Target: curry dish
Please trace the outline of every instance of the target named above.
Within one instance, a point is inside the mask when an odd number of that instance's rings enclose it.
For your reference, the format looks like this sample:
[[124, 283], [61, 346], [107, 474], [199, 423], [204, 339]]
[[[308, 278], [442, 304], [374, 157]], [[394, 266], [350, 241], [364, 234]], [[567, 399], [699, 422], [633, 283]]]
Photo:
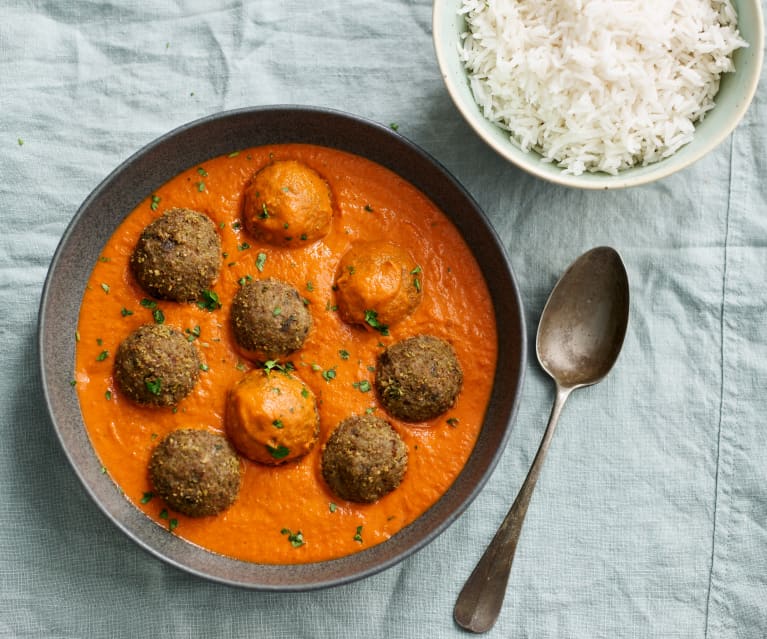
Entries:
[[[420, 516], [445, 493], [465, 465], [481, 428], [492, 385], [498, 353], [493, 305], [480, 269], [456, 228], [420, 191], [386, 168], [347, 152], [312, 145], [282, 144], [235, 151], [189, 168], [146, 197], [108, 240], [85, 288], [78, 325], [74, 382], [88, 434], [105, 471], [135, 506], [171, 533], [208, 550], [245, 561], [272, 564], [304, 563], [339, 558], [382, 543]], [[153, 295], [140, 282], [134, 254], [148, 227], [177, 209], [200, 213], [213, 221], [222, 255], [217, 275], [200, 277], [198, 298], [164, 296], [156, 282]], [[171, 460], [170, 470], [183, 466], [200, 439], [183, 431], [201, 429], [232, 443], [241, 467], [238, 478], [227, 453], [227, 482], [237, 493], [223, 495], [220, 508], [199, 508], [189, 516], [170, 506], [152, 482], [164, 460], [152, 457], [172, 432], [183, 434], [189, 444]], [[437, 388], [445, 397], [434, 411], [394, 414], [406, 402], [382, 403], [376, 371], [393, 365], [379, 359], [399, 343], [427, 334], [442, 346], [422, 350], [448, 353], [455, 374]], [[129, 375], [117, 367], [118, 353], [133, 373], [139, 364], [120, 351], [129, 336], [166, 335], [139, 328], [155, 324], [195, 349], [184, 361], [198, 362], [199, 373], [187, 375], [194, 385], [164, 402], [151, 400], [162, 391], [162, 379], [145, 380], [149, 395], [124, 391], [121, 380]], [[325, 445], [342, 422], [366, 425], [363, 433], [334, 439], [395, 451], [385, 476], [364, 491], [335, 479], [345, 473], [344, 448], [333, 443], [322, 468]], [[233, 311], [233, 301], [244, 290], [266, 280], [273, 299], [299, 299], [294, 340], [267, 349], [280, 334], [247, 326], [248, 313], [263, 312], [250, 297]], [[281, 169], [302, 166], [306, 175], [280, 188], [257, 186], [269, 174], [282, 175]], [[312, 218], [312, 197], [292, 198], [303, 184], [320, 184], [322, 214]], [[293, 411], [290, 398], [305, 399], [302, 416], [270, 418], [266, 410]], [[273, 318], [288, 326], [281, 302], [274, 302], [259, 327]], [[188, 273], [194, 264], [176, 258], [181, 272]], [[222, 445], [214, 437], [211, 452], [218, 456]], [[185, 351], [179, 342], [169, 353]], [[205, 268], [216, 261], [207, 255]]]

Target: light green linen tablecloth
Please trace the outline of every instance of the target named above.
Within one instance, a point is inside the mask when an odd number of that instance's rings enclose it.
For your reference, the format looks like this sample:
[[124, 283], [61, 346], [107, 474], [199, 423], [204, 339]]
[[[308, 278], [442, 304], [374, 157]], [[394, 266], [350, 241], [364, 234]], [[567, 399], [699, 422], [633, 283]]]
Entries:
[[767, 90], [763, 83], [742, 125], [715, 152], [692, 167], [655, 185], [616, 192], [582, 192], [551, 186], [510, 167], [476, 137], [455, 110], [441, 82], [431, 43], [431, 3], [422, 0], [371, 2], [259, 2], [198, 0], [113, 2], [9, 0], [0, 9], [0, 336], [3, 372], [0, 378], [0, 637], [465, 637], [452, 621], [453, 600], [514, 497], [540, 440], [553, 398], [553, 386], [530, 357], [522, 403], [508, 447], [485, 490], [451, 528], [422, 551], [382, 574], [342, 587], [305, 594], [268, 594], [229, 588], [185, 574], [148, 555], [109, 522], [87, 496], [61, 451], [43, 404], [35, 342], [38, 302], [49, 262], [63, 231], [84, 198], [117, 164], [162, 133], [204, 115], [244, 106], [290, 103], [331, 107], [399, 126], [399, 131], [444, 163], [482, 204], [508, 249], [523, 294], [531, 344], [542, 306], [555, 279], [572, 259], [590, 247], [609, 243], [624, 256], [632, 286], [631, 324], [617, 367], [603, 384], [574, 394], [563, 416], [527, 518], [502, 615], [489, 637], [563, 637], [762, 638], [767, 636], [767, 350]]

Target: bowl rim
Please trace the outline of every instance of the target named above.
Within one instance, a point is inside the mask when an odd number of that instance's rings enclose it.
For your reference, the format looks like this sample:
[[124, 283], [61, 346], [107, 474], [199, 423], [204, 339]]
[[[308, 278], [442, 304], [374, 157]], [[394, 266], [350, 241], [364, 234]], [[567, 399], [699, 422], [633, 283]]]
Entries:
[[497, 153], [512, 164], [530, 174], [554, 184], [588, 190], [602, 190], [619, 189], [643, 185], [667, 177], [692, 165], [719, 145], [732, 133], [745, 115], [754, 97], [760, 80], [763, 63], [765, 32], [761, 0], [755, 0], [753, 4], [757, 18], [754, 22], [755, 42], [749, 44], [753, 58], [754, 71], [749, 79], [743, 99], [737, 104], [727, 125], [719, 129], [684, 159], [670, 163], [662, 161], [642, 167], [638, 167], [613, 175], [602, 173], [591, 173], [590, 179], [583, 179], [579, 176], [547, 170], [542, 167], [555, 165], [541, 161], [539, 153], [527, 152], [507, 141], [503, 142], [491, 134], [491, 130], [504, 131], [485, 118], [474, 101], [466, 102], [461, 95], [460, 84], [450, 72], [449, 56], [457, 54], [457, 43], [447, 27], [449, 13], [460, 1], [434, 0], [432, 10], [432, 25], [433, 45], [442, 79], [454, 105], [464, 119], [479, 137]]
[[[106, 517], [141, 548], [175, 568], [208, 580], [231, 586], [264, 591], [307, 591], [336, 586], [371, 576], [400, 562], [433, 541], [462, 514], [481, 491], [494, 471], [509, 439], [521, 396], [526, 370], [527, 338], [522, 300], [509, 256], [488, 218], [470, 194], [441, 163], [417, 145], [392, 129], [360, 116], [328, 108], [286, 104], [278, 104], [221, 111], [183, 124], [156, 138], [131, 155], [108, 174], [85, 199], [65, 229], [51, 260], [40, 298], [37, 333], [37, 348], [45, 405], [56, 435], [74, 472], [90, 497]], [[411, 162], [422, 162], [470, 207], [473, 222], [481, 221], [483, 239], [491, 243], [498, 268], [504, 268], [503, 279], [510, 287], [505, 304], [516, 311], [516, 318], [504, 317], [507, 323], [514, 319], [518, 331], [517, 354], [509, 353], [509, 363], [517, 372], [517, 386], [509, 393], [509, 379], [500, 379], [501, 359], [501, 330], [499, 334], [499, 359], [488, 411], [504, 389], [497, 416], [486, 414], [480, 434], [480, 440], [491, 417], [502, 426], [495, 449], [483, 465], [470, 471], [479, 475], [462, 480], [479, 445], [479, 440], [463, 469], [447, 492], [426, 512], [387, 541], [349, 556], [327, 561], [292, 565], [276, 565], [245, 562], [214, 553], [166, 532], [120, 494], [118, 485], [102, 472], [79, 411], [79, 402], [69, 382], [74, 366], [74, 357], [69, 360], [69, 377], [61, 379], [67, 356], [74, 353], [75, 330], [62, 347], [52, 341], [59, 319], [55, 306], [62, 294], [64, 261], [73, 259], [74, 239], [99, 202], [120, 180], [122, 175], [184, 136], [188, 136], [205, 127], [276, 117], [291, 119], [307, 117], [318, 122], [332, 121], [390, 142]], [[436, 525], [424, 532], [415, 526], [447, 499], [460, 480], [469, 486], [457, 497], [456, 505], [445, 513], [439, 512]], [[398, 552], [386, 554], [379, 550], [399, 537], [406, 538]], [[83, 288], [67, 293], [77, 300], [75, 306], [78, 313], [85, 282], [77, 281]], [[115, 214], [115, 228], [134, 207], [126, 207], [122, 214]], [[420, 189], [416, 180], [382, 163]], [[89, 262], [80, 267], [89, 276], [94, 263]], [[454, 215], [443, 209], [447, 217], [458, 228]], [[360, 570], [353, 569], [360, 557], [365, 557]], [[193, 561], [178, 559], [186, 552], [192, 555]], [[459, 227], [462, 235], [476, 257], [476, 251]], [[156, 187], [170, 179], [160, 176]], [[193, 157], [188, 166], [203, 160]], [[497, 301], [493, 298], [498, 326]], [[488, 273], [482, 271], [489, 287]], [[212, 151], [207, 158], [220, 155]], [[433, 194], [423, 193], [433, 201]], [[97, 241], [101, 250], [104, 240]]]

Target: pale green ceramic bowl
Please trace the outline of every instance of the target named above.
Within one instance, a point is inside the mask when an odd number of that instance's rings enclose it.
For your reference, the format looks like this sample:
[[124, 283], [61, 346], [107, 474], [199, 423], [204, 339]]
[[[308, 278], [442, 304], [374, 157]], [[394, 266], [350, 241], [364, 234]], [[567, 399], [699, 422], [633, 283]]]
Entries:
[[734, 56], [736, 72], [723, 75], [715, 106], [697, 127], [693, 141], [668, 158], [648, 166], [631, 168], [613, 176], [605, 173], [587, 173], [577, 176], [566, 174], [555, 165], [541, 161], [541, 155], [523, 151], [509, 140], [508, 133], [485, 118], [475, 102], [467, 80], [467, 74], [459, 58], [458, 51], [461, 33], [466, 32], [466, 23], [458, 13], [462, 0], [435, 0], [433, 7], [433, 39], [438, 63], [447, 89], [458, 110], [479, 136], [504, 158], [533, 175], [558, 184], [585, 189], [615, 189], [645, 184], [668, 176], [694, 163], [716, 147], [731, 133], [743, 117], [755, 93], [760, 77], [763, 58], [764, 30], [761, 0], [732, 0], [738, 13], [740, 34], [751, 46], [735, 51]]

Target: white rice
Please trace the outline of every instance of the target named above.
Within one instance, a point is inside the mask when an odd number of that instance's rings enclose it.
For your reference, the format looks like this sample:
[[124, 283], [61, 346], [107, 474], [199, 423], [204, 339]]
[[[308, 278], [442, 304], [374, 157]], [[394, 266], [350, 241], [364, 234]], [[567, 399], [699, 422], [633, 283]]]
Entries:
[[486, 118], [509, 131], [513, 141], [526, 151], [533, 149], [571, 174], [601, 171], [611, 174], [632, 166], [652, 163], [670, 155], [693, 139], [694, 125], [713, 107], [721, 73], [734, 71], [732, 52], [747, 45], [737, 32], [737, 16], [730, 0], [463, 0], [461, 11], [470, 30], [464, 34], [459, 53], [468, 71], [474, 97]]

